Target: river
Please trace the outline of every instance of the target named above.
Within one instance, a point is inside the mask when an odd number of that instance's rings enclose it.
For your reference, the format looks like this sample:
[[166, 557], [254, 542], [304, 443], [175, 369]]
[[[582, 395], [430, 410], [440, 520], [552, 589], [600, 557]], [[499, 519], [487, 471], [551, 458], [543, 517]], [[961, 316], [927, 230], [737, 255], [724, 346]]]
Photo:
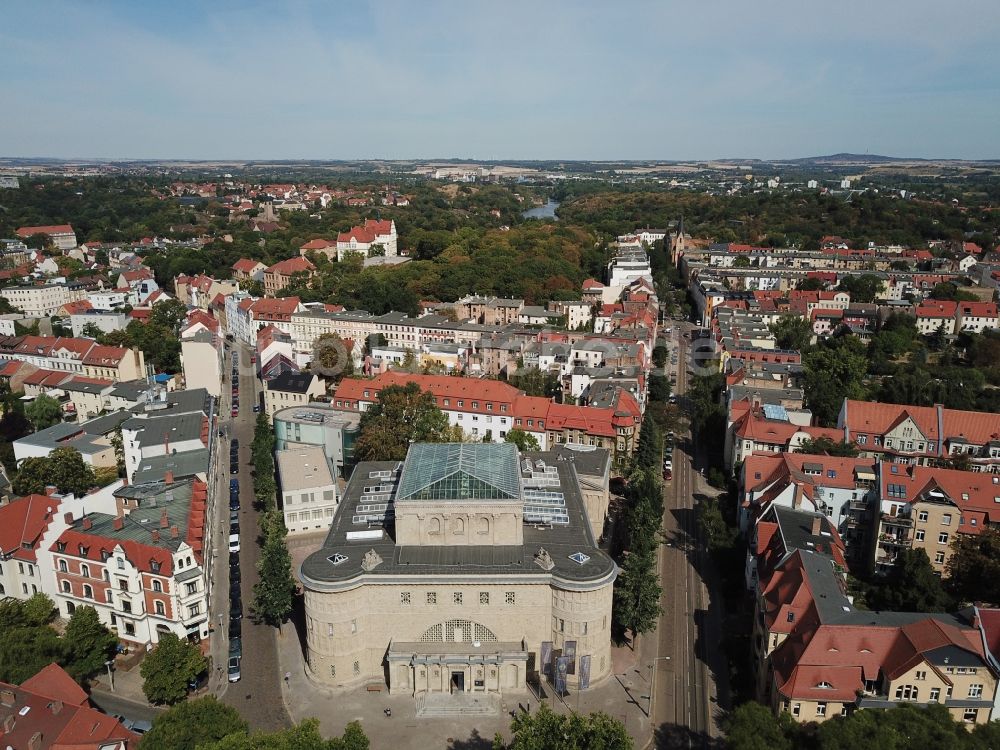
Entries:
[[556, 214], [556, 210], [561, 203], [550, 198], [544, 205], [535, 207], [531, 209], [527, 210], [522, 213], [522, 218], [529, 219], [540, 219], [544, 220], [549, 219], [558, 220]]

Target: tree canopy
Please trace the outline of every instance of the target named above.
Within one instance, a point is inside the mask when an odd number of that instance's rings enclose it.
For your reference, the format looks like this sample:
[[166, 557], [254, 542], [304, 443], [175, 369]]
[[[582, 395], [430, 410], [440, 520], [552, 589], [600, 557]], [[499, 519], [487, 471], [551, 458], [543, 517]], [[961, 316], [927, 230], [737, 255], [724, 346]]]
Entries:
[[57, 399], [43, 393], [35, 397], [25, 408], [25, 415], [30, 421], [36, 431], [43, 430], [62, 421], [62, 408]]
[[511, 722], [511, 739], [507, 742], [499, 733], [494, 739], [493, 750], [631, 750], [634, 746], [632, 739], [621, 722], [602, 712], [590, 714], [558, 714], [543, 703], [537, 711], [530, 713], [519, 713]]
[[447, 442], [456, 435], [449, 425], [447, 417], [437, 405], [432, 392], [422, 392], [414, 381], [402, 386], [392, 385], [384, 388], [379, 392], [377, 400], [365, 411], [361, 418], [359, 435], [355, 445], [355, 456], [358, 460], [381, 461], [404, 459], [411, 442]]
[[74, 447], [60, 447], [52, 451], [48, 456], [27, 458], [20, 465], [12, 483], [12, 489], [20, 496], [44, 493], [46, 486], [53, 485], [62, 493], [72, 493], [78, 496], [85, 494], [92, 487], [96, 485], [97, 480], [92, 468], [84, 462], [82, 456]]
[[160, 634], [159, 642], [145, 657], [140, 667], [140, 673], [143, 679], [143, 691], [149, 701], [155, 703], [175, 704], [187, 695], [189, 683], [195, 680], [207, 670], [208, 662], [196, 645], [181, 640], [173, 633]]
[[221, 702], [214, 696], [204, 696], [197, 699], [181, 702], [154, 718], [152, 729], [142, 737], [139, 750], [191, 750], [221, 740], [234, 733], [246, 733], [249, 725], [241, 717], [236, 709]]
[[536, 437], [520, 428], [513, 428], [506, 433], [505, 442], [512, 443], [516, 445], [519, 451], [536, 451], [540, 450], [540, 446]]
[[865, 599], [869, 607], [876, 610], [919, 612], [937, 612], [946, 611], [952, 607], [951, 599], [944, 588], [940, 577], [931, 564], [926, 552], [919, 548], [914, 549], [902, 548], [899, 552], [895, 563], [884, 577], [876, 578], [869, 586], [865, 594]]
[[983, 602], [1000, 606], [1000, 530], [993, 528], [983, 528], [979, 534], [959, 534], [953, 544], [952, 554], [946, 563], [947, 585], [950, 591], [962, 602]]

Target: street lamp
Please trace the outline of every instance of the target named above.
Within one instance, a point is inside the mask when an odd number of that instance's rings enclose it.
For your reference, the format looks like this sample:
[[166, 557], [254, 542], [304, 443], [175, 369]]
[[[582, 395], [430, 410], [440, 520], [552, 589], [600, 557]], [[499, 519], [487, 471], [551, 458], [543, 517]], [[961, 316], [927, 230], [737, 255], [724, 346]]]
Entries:
[[113, 659], [103, 662], [107, 668], [110, 682], [110, 687], [113, 693], [115, 691], [114, 682], [114, 673], [112, 668], [114, 664], [114, 660]]
[[649, 666], [650, 674], [650, 685], [649, 708], [648, 714], [651, 721], [653, 720], [652, 713], [655, 697], [655, 683], [656, 671], [655, 666], [657, 661], [667, 661], [671, 660], [671, 656], [662, 656], [658, 657], [655, 657]]

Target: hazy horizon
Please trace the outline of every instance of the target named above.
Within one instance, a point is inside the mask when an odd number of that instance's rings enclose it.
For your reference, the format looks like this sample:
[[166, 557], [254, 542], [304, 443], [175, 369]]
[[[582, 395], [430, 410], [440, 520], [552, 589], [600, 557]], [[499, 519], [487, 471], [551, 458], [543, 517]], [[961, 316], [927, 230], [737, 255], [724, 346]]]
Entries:
[[912, 158], [982, 160], [997, 159], [996, 123], [1000, 118], [1000, 90], [993, 41], [1000, 28], [1000, 3], [960, 0], [946, 6], [926, 0], [849, 1], [822, 7], [785, 0], [762, 3], [724, 2], [549, 3], [247, 2], [137, 4], [115, 1], [89, 4], [57, 1], [8, 5], [0, 40], [9, 54], [0, 89], [9, 113], [0, 123], [0, 151], [7, 158], [228, 161], [344, 160], [633, 161], [787, 160], [846, 153]]

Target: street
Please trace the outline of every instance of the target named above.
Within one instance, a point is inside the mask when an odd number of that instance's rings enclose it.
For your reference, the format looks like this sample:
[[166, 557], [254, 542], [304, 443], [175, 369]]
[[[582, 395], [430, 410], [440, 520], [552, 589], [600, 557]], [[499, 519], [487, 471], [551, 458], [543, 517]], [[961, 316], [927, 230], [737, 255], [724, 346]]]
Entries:
[[[714, 676], [726, 668], [721, 648], [721, 622], [717, 602], [713, 608], [702, 574], [708, 557], [699, 540], [694, 507], [696, 493], [703, 482], [694, 465], [693, 446], [688, 435], [678, 431], [673, 458], [673, 479], [664, 483], [664, 506], [663, 531], [668, 544], [660, 547], [659, 574], [663, 589], [662, 602], [663, 611], [654, 637], [658, 638], [656, 656], [652, 664], [654, 704], [651, 711], [657, 748], [710, 747], [719, 734], [714, 708], [718, 694]], [[689, 342], [682, 334], [691, 331], [689, 324], [680, 324], [674, 333], [677, 355], [675, 392], [683, 406], [690, 376], [687, 370]]]
[[[241, 680], [225, 687], [224, 702], [236, 708], [253, 729], [274, 730], [290, 726], [291, 722], [282, 700], [281, 679], [276, 646], [276, 630], [268, 625], [253, 623], [249, 609], [253, 600], [253, 586], [258, 581], [257, 563], [260, 554], [258, 513], [254, 506], [252, 466], [250, 460], [256, 415], [253, 411], [260, 389], [248, 348], [235, 343], [230, 346], [240, 353], [239, 373], [240, 405], [239, 415], [229, 421], [229, 429], [223, 441], [226, 447], [218, 467], [225, 490], [221, 496], [227, 500], [218, 504], [225, 516], [219, 526], [220, 564], [215, 567], [216, 574], [226, 577], [215, 588], [213, 596], [213, 617], [215, 623], [225, 622], [226, 636], [213, 650], [217, 679], [225, 680], [229, 614], [228, 553], [220, 551], [227, 546], [228, 528], [228, 487], [229, 483], [228, 444], [232, 436], [239, 440], [240, 469], [237, 476], [240, 484], [240, 551], [241, 589], [243, 606]], [[220, 414], [229, 415], [231, 392], [227, 381]], [[231, 367], [227, 352], [227, 368]]]
[[93, 704], [109, 715], [119, 715], [130, 719], [151, 721], [167, 709], [158, 707], [121, 697], [103, 690], [92, 690], [89, 697]]

